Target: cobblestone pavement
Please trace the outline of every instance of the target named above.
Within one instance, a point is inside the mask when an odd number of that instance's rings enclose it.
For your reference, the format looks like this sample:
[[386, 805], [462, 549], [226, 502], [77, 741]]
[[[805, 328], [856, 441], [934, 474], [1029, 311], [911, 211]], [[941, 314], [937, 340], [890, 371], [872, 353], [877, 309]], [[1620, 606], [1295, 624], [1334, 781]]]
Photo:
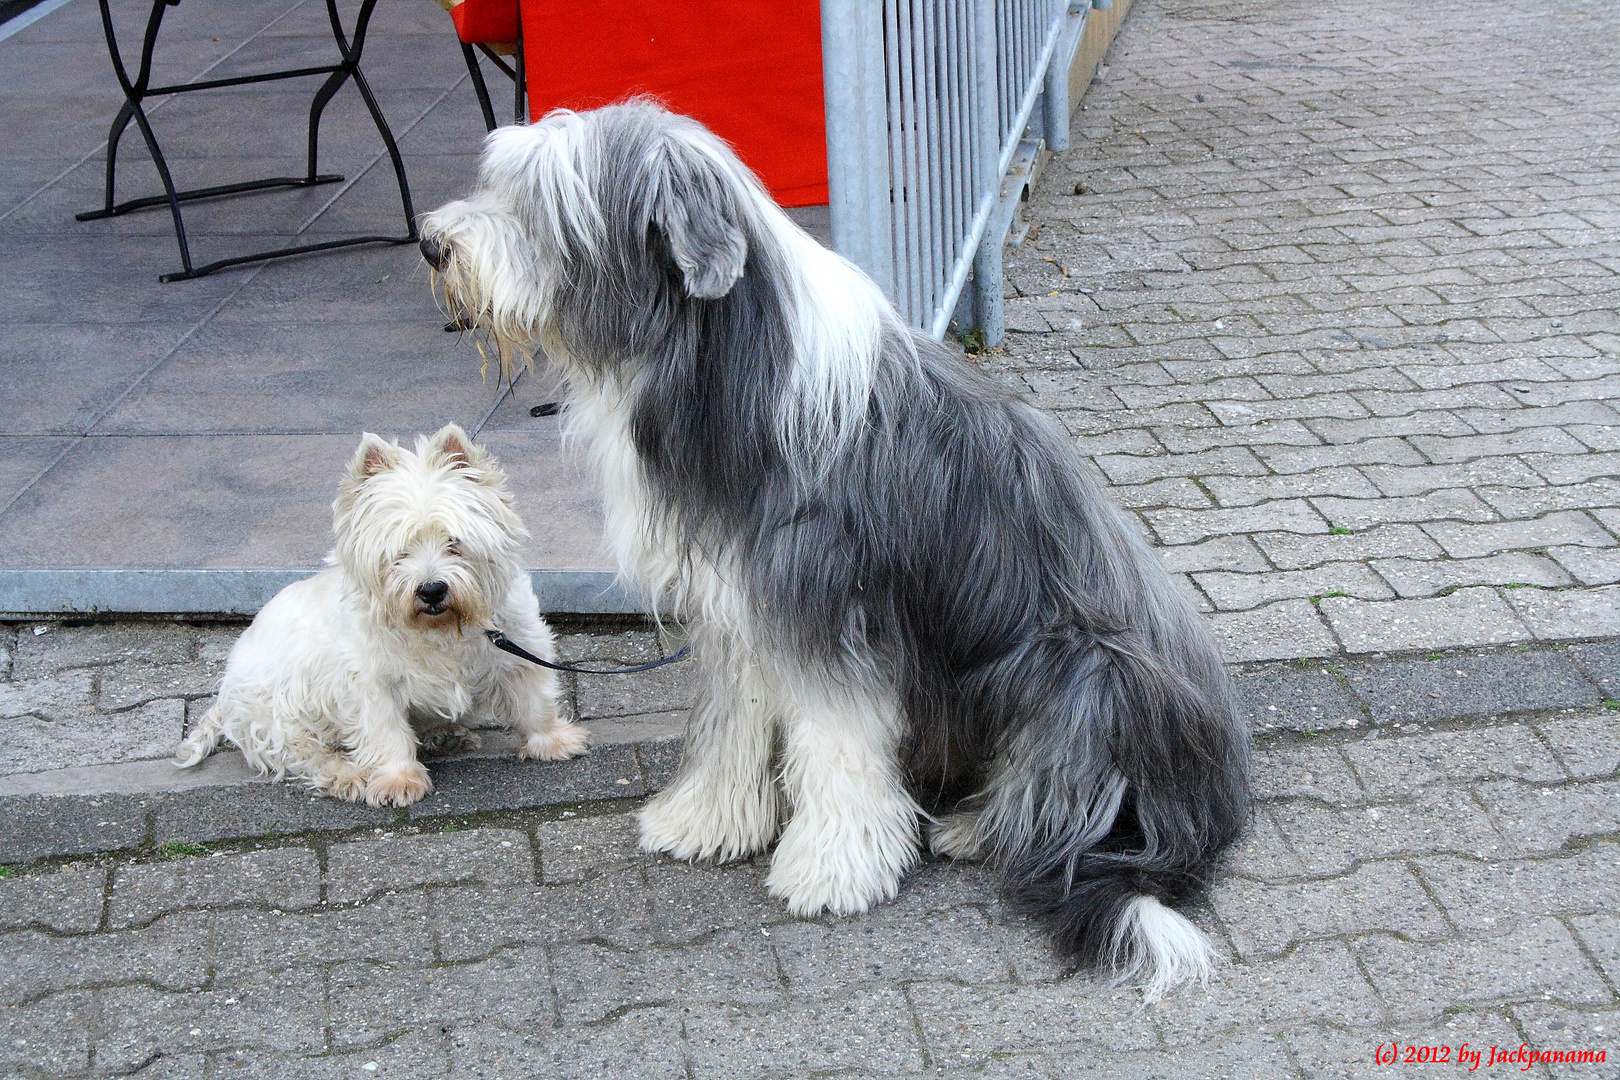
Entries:
[[[898, 900], [860, 919], [793, 921], [764, 894], [762, 865], [686, 866], [635, 852], [630, 799], [478, 814], [386, 815], [368, 826], [199, 844], [138, 828], [118, 850], [0, 868], [0, 1076], [391, 1077], [1360, 1077], [1466, 1071], [1467, 1064], [1374, 1066], [1378, 1045], [1606, 1051], [1604, 1065], [1486, 1063], [1476, 1075], [1620, 1076], [1620, 644], [1584, 640], [1617, 635], [1614, 389], [1620, 386], [1614, 152], [1620, 15], [1595, 2], [1532, 6], [1303, 0], [1139, 0], [1078, 125], [1077, 150], [1052, 162], [1030, 211], [1039, 232], [1012, 258], [1014, 336], [988, 363], [1064, 418], [1209, 611], [1236, 661], [1239, 684], [1258, 735], [1256, 827], [1196, 918], [1226, 955], [1212, 982], [1144, 1009], [1135, 993], [1057, 971], [1038, 933], [1006, 912], [978, 868], [929, 862], [908, 878]], [[0, 628], [0, 780], [162, 754], [209, 692], [235, 628], [145, 624]], [[605, 739], [637, 740], [675, 724], [688, 691], [678, 667], [643, 680], [576, 684], [572, 706]], [[574, 655], [641, 655], [656, 646], [650, 633], [570, 637]]]
[[1212, 618], [1234, 660], [1620, 634], [1620, 429], [1612, 402], [1620, 393], [1620, 17], [1609, 3], [1492, 4], [1447, 0], [1412, 7], [1383, 0], [1145, 0], [1136, 6], [1074, 125], [1074, 149], [1051, 162], [1028, 209], [1034, 235], [1010, 260], [1009, 345], [995, 366], [1057, 414], [1092, 453], [1118, 498], [1133, 507]]
[[[1360, 700], [1314, 736], [1282, 731], [1260, 737], [1258, 773], [1262, 803], [1256, 826], [1207, 904], [1193, 913], [1227, 955], [1211, 983], [1145, 1009], [1134, 992], [1060, 975], [1038, 933], [1004, 911], [980, 869], [929, 862], [907, 879], [898, 900], [863, 918], [792, 921], [765, 895], [762, 863], [714, 869], [645, 857], [635, 851], [631, 800], [210, 846], [179, 843], [15, 871], [0, 882], [0, 1075], [575, 1077], [911, 1076], [1371, 1077], [1379, 1044], [1602, 1050], [1615, 1061], [1620, 961], [1620, 722], [1603, 706], [1571, 706], [1571, 657], [1620, 677], [1620, 648], [1589, 645], [1580, 650], [1450, 657], [1348, 675]], [[1503, 711], [1471, 719], [1467, 685], [1486, 684], [1517, 664], [1513, 686], [1533, 688]], [[1615, 1076], [1616, 1067], [1535, 1067], [1529, 1076]], [[1430, 692], [1460, 676], [1463, 693]]]

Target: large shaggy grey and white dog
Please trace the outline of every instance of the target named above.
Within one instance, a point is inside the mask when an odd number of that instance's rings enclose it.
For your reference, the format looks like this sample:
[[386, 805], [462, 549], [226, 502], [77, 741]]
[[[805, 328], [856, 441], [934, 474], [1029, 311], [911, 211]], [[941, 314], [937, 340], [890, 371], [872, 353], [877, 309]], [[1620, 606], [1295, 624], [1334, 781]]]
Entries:
[[539, 349], [568, 375], [570, 428], [589, 448], [604, 487], [608, 538], [624, 572], [690, 624], [707, 685], [691, 715], [682, 771], [639, 815], [643, 847], [682, 858], [737, 859], [776, 845], [767, 887], [797, 914], [858, 912], [892, 896], [918, 855], [923, 823], [935, 852], [995, 863], [1015, 904], [1045, 920], [1064, 955], [1143, 980], [1151, 998], [1209, 968], [1208, 940], [1170, 905], [1189, 897], [1243, 827], [1249, 810], [1247, 742], [1213, 641], [1142, 539], [1085, 474], [1077, 451], [1053, 422], [974, 370], [962, 357], [906, 326], [867, 276], [796, 229], [732, 152], [700, 124], [636, 101], [490, 134], [475, 191], [425, 219], [423, 249], [457, 315], [506, 349]]

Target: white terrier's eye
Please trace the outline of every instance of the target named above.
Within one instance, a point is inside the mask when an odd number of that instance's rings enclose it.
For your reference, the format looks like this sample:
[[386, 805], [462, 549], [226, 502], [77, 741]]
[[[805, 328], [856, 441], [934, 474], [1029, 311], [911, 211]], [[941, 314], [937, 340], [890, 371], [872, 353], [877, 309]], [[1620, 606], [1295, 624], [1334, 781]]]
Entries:
[[460, 540], [452, 539], [447, 542], [446, 550], [447, 554], [453, 557], [460, 557], [462, 553]]

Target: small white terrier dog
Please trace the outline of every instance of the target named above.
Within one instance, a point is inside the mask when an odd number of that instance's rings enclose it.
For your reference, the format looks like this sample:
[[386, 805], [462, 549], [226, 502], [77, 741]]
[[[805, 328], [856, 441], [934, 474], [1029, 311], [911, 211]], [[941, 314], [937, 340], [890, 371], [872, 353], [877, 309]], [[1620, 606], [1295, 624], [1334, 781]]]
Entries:
[[586, 751], [588, 731], [558, 716], [556, 674], [500, 651], [485, 636], [494, 627], [535, 655], [555, 659], [554, 635], [540, 617], [529, 577], [516, 561], [517, 544], [526, 534], [497, 460], [453, 424], [418, 440], [414, 452], [367, 432], [353, 458], [334, 504], [335, 547], [323, 572], [285, 588], [266, 604], [230, 651], [217, 702], [176, 750], [177, 766], [195, 766], [227, 738], [260, 773], [295, 776], [328, 795], [378, 805], [408, 806], [433, 790], [428, 772], [417, 760], [418, 742], [439, 750], [475, 748], [479, 739], [459, 722], [491, 719], [521, 734], [520, 757], [558, 761]]

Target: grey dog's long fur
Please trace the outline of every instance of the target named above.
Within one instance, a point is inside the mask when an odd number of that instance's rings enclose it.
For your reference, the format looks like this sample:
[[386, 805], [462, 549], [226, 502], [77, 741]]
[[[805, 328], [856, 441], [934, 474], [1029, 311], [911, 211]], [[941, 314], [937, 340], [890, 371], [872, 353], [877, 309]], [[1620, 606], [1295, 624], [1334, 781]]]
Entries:
[[1090, 478], [1077, 451], [1054, 423], [943, 346], [888, 317], [860, 419], [847, 439], [817, 447], [820, 468], [806, 468], [780, 429], [794, 356], [795, 321], [787, 252], [751, 210], [737, 180], [702, 155], [683, 154], [668, 136], [691, 123], [641, 103], [589, 113], [589, 196], [599, 211], [599, 231], [572, 229], [555, 209], [531, 219], [560, 250], [560, 282], [546, 303], [548, 331], [575, 361], [629, 386], [630, 432], [649, 496], [689, 557], [730, 566], [763, 646], [835, 681], [899, 698], [906, 727], [899, 753], [909, 790], [927, 813], [976, 813], [978, 836], [1016, 904], [1046, 920], [1061, 950], [1077, 962], [1118, 963], [1132, 901], [1147, 895], [1171, 904], [1189, 897], [1244, 826], [1249, 810], [1247, 737], [1236, 717], [1230, 685], [1209, 635], [1141, 537]]

